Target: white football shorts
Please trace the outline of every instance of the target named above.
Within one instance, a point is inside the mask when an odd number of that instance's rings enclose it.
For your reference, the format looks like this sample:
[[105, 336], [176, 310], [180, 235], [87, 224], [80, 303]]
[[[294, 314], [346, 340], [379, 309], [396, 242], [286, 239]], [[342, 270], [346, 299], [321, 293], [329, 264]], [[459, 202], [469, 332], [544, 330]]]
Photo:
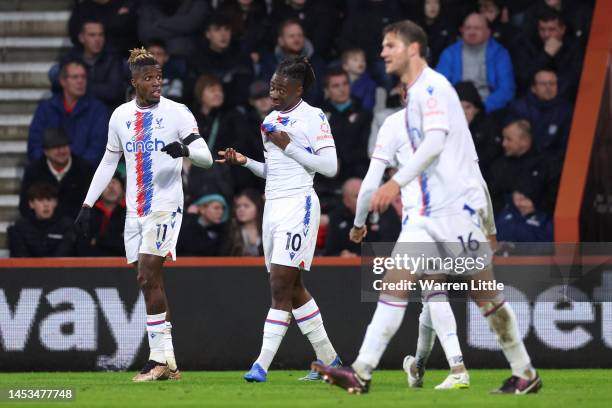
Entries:
[[263, 217], [262, 236], [264, 254], [266, 266], [269, 273], [271, 264], [275, 264], [298, 268], [302, 270], [309, 270], [314, 256], [320, 219], [320, 205], [318, 197], [312, 190], [310, 193], [293, 197], [266, 200]]
[[176, 246], [181, 225], [182, 219], [182, 209], [178, 208], [176, 212], [158, 211], [144, 217], [130, 216], [126, 216], [124, 235], [124, 239], [127, 262], [130, 263], [136, 262], [140, 253], [172, 258], [172, 260], [176, 260]]

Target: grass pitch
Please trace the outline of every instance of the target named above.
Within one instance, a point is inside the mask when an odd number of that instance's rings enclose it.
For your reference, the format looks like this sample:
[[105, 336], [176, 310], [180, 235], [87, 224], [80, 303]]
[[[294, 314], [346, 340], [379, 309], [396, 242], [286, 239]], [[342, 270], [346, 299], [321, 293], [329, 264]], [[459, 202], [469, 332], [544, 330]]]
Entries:
[[92, 407], [246, 407], [288, 407], [292, 408], [335, 407], [359, 408], [364, 407], [443, 407], [498, 408], [519, 406], [532, 408], [549, 407], [559, 408], [572, 407], [610, 407], [612, 399], [611, 370], [584, 369], [540, 370], [544, 385], [539, 394], [522, 396], [498, 395], [488, 395], [490, 390], [499, 386], [509, 374], [509, 370], [482, 370], [472, 369], [471, 373], [471, 388], [466, 390], [436, 391], [432, 387], [444, 379], [448, 372], [440, 370], [428, 370], [425, 379], [425, 388], [417, 390], [407, 388], [403, 371], [377, 371], [369, 394], [357, 396], [348, 394], [339, 388], [323, 383], [301, 382], [297, 380], [305, 371], [270, 371], [267, 383], [255, 384], [245, 382], [242, 378], [243, 372], [183, 372], [183, 379], [179, 382], [132, 383], [131, 378], [135, 373], [0, 373], [0, 388], [72, 388], [76, 394], [76, 400], [69, 402], [20, 402], [16, 403], [0, 402], [0, 407], [9, 406]]

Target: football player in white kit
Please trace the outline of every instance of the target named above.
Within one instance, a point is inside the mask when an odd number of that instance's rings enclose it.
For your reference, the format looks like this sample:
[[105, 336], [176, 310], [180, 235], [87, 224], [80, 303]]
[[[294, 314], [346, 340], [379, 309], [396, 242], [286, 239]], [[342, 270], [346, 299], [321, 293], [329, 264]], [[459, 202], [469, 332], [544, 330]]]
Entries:
[[[279, 64], [270, 82], [270, 94], [274, 110], [266, 117], [261, 125], [265, 162], [261, 163], [250, 159], [230, 148], [218, 153], [223, 157], [217, 162], [244, 165], [256, 175], [266, 179], [265, 193], [266, 199], [263, 218], [262, 234], [265, 262], [268, 271], [272, 298], [272, 304], [264, 324], [263, 339], [260, 355], [243, 378], [250, 382], [267, 382], [267, 372], [293, 316], [301, 331], [310, 341], [315, 351], [318, 363], [327, 366], [339, 366], [341, 362], [326, 333], [320, 311], [315, 301], [304, 286], [302, 272], [310, 269], [315, 249], [320, 217], [320, 207], [318, 198], [313, 188], [313, 179], [316, 172], [332, 178], [337, 172], [337, 159], [334, 141], [326, 116], [319, 108], [312, 107], [300, 97], [314, 81], [314, 73], [306, 57], [286, 60]], [[320, 380], [318, 373], [312, 371], [301, 380]]]
[[[404, 216], [402, 230], [398, 242], [424, 243], [428, 242], [442, 244], [452, 256], [459, 257], [465, 253], [489, 260], [482, 269], [473, 271], [466, 279], [473, 281], [492, 281], [494, 277], [490, 263], [491, 251], [477, 210], [486, 206], [481, 176], [477, 178], [474, 145], [457, 94], [445, 78], [428, 67], [425, 58], [427, 43], [426, 35], [422, 28], [406, 19], [385, 27], [382, 53], [387, 73], [398, 75], [407, 88], [407, 105], [405, 109], [404, 139], [396, 136], [398, 127], [376, 147], [373, 156], [380, 156], [380, 160], [372, 160], [369, 171], [380, 179], [388, 161], [395, 157], [399, 163], [399, 171], [372, 195], [371, 200], [360, 192], [358, 211], [363, 212], [362, 206], [369, 204], [369, 210], [381, 212], [387, 209], [392, 200], [401, 192], [405, 207], [414, 209]], [[351, 367], [330, 368], [313, 362], [313, 368], [323, 375], [325, 380], [352, 393], [368, 392], [372, 374], [391, 339], [401, 324], [407, 303], [408, 290], [381, 290], [378, 303], [357, 358]], [[518, 394], [537, 392], [542, 383], [528, 356], [518, 329], [516, 317], [501, 293], [495, 290], [470, 291], [471, 296], [489, 322], [512, 369], [512, 375], [496, 392]], [[383, 284], [418, 280], [419, 275], [406, 270], [391, 269], [384, 275]], [[366, 230], [363, 225], [356, 224], [350, 235], [355, 239], [365, 236]], [[463, 252], [452, 251], [459, 246], [463, 246]], [[470, 206], [479, 201], [477, 208]]]
[[127, 262], [133, 264], [137, 273], [137, 280], [145, 297], [148, 340], [150, 349], [149, 360], [132, 381], [138, 382], [169, 379], [178, 380], [181, 376], [176, 364], [172, 341], [170, 312], [163, 282], [162, 267], [166, 258], [177, 259], [175, 250], [183, 213], [183, 197], [181, 173], [183, 157], [189, 158], [198, 167], [210, 167], [213, 163], [211, 154], [205, 142], [201, 137], [194, 117], [187, 107], [161, 96], [162, 73], [160, 65], [149, 52], [142, 48], [132, 50], [128, 62], [136, 92], [135, 99], [120, 106], [114, 111], [109, 122], [108, 140], [104, 156], [93, 178], [82, 208], [75, 223], [77, 229], [82, 235], [88, 230], [91, 208], [111, 179], [121, 156], [125, 157], [127, 176], [126, 204], [127, 208], [124, 235]]

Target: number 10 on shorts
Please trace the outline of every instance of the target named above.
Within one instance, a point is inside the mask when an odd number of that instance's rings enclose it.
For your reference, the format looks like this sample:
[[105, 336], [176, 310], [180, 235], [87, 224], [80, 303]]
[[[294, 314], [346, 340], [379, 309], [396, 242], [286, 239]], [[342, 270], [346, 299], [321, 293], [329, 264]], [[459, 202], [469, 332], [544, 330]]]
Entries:
[[287, 232], [286, 235], [287, 235], [286, 250], [291, 250], [296, 252], [300, 249], [302, 240], [300, 235], [299, 233], [295, 234], [290, 233], [292, 232]]

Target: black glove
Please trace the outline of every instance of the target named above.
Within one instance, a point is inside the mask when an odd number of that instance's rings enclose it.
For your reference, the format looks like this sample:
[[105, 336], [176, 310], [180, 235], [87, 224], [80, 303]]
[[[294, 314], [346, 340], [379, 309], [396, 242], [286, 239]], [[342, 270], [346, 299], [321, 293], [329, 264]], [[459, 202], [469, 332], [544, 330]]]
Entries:
[[90, 231], [91, 207], [82, 206], [80, 210], [78, 215], [75, 221], [74, 225], [77, 236], [86, 238], [89, 238]]
[[163, 147], [161, 151], [166, 153], [172, 157], [172, 158], [187, 157], [189, 156], [189, 148], [185, 145], [177, 141], [175, 141]]

